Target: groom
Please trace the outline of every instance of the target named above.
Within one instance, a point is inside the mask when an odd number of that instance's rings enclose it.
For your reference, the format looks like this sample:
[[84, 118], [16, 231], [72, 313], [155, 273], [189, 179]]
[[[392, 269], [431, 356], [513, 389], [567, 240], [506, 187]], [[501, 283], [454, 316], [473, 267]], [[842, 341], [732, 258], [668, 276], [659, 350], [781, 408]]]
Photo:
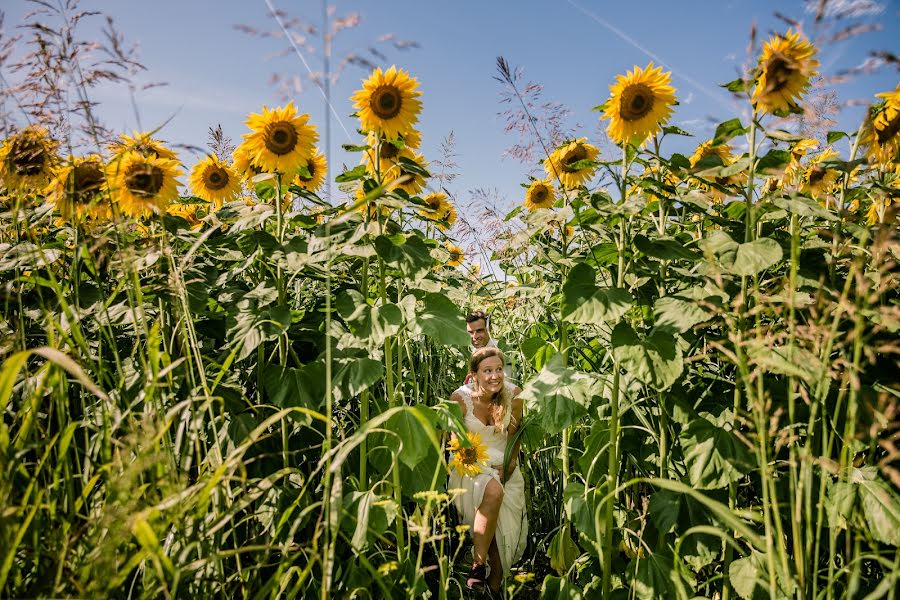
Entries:
[[[472, 352], [484, 347], [498, 347], [497, 341], [490, 336], [490, 319], [486, 312], [481, 310], [476, 310], [469, 313], [466, 317], [466, 328], [471, 340]], [[507, 362], [504, 371], [507, 380], [514, 382], [512, 366]], [[469, 384], [471, 380], [471, 375], [467, 375], [464, 384]]]

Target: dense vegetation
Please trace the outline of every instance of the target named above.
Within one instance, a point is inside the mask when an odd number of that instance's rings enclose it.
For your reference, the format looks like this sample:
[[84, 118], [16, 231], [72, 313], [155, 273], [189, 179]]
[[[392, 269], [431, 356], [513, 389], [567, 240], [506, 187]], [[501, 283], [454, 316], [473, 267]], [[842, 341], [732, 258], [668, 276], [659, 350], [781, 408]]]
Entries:
[[[319, 197], [328, 165], [316, 149], [317, 129], [291, 105], [249, 116], [245, 140], [234, 149], [219, 135], [214, 153], [192, 170], [189, 191], [177, 192], [178, 156], [149, 133], [91, 140], [90, 152], [62, 159], [57, 150], [71, 143], [36, 124], [10, 134], [1, 149], [0, 279], [2, 286], [0, 401], [0, 593], [5, 597], [460, 597], [467, 531], [456, 526], [447, 488], [446, 434], [463, 430], [458, 407], [445, 400], [463, 378], [468, 345], [462, 310], [485, 307], [524, 387], [523, 465], [530, 494], [531, 541], [521, 568], [507, 583], [509, 596], [658, 598], [895, 597], [900, 569], [900, 473], [897, 469], [898, 377], [897, 202], [900, 197], [900, 87], [877, 98], [857, 133], [829, 132], [822, 144], [780, 127], [780, 117], [795, 111], [817, 66], [814, 47], [790, 31], [767, 42], [754, 72], [727, 85], [752, 108], [751, 120], [729, 119], [690, 157], [666, 150], [670, 138], [690, 134], [667, 123], [676, 97], [667, 73], [650, 65], [621, 76], [601, 108], [617, 153], [603, 153], [580, 137], [546, 149], [543, 178], [528, 182], [523, 203], [502, 220], [490, 259], [504, 274], [477, 273], [450, 237], [458, 212], [443, 192], [428, 193], [429, 167], [419, 152], [417, 82], [402, 70], [375, 71], [353, 98], [365, 137], [345, 149], [356, 167], [331, 177], [350, 197], [332, 204]], [[514, 74], [501, 59], [498, 77], [521, 99]], [[731, 149], [744, 136], [747, 152]]]

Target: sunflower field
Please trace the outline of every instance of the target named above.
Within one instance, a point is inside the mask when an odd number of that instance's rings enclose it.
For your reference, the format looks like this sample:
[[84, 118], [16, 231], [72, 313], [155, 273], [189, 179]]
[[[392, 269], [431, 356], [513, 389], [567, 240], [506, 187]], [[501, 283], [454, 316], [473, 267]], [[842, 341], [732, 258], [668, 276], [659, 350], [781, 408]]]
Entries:
[[[816, 46], [790, 29], [766, 40], [746, 76], [725, 84], [752, 116], [724, 121], [690, 156], [668, 150], [667, 141], [691, 134], [671, 124], [678, 98], [669, 72], [653, 64], [623, 69], [596, 110], [612, 144], [609, 152], [579, 136], [545, 149], [540, 176], [523, 183], [522, 196], [491, 242], [492, 275], [472, 269], [456, 232], [463, 212], [433, 180], [417, 126], [422, 106], [419, 76], [399, 67], [375, 68], [351, 98], [360, 135], [339, 160], [326, 156], [319, 126], [293, 102], [249, 114], [240, 144], [209, 153], [190, 170], [155, 130], [96, 137], [80, 151], [46, 124], [35, 122], [11, 133], [0, 145], [0, 596], [116, 598], [464, 598], [471, 537], [453, 512], [448, 470], [465, 462], [465, 427], [451, 393], [463, 380], [470, 350], [464, 314], [485, 307], [523, 390], [525, 417], [519, 431], [530, 531], [525, 557], [504, 583], [505, 598], [896, 598], [900, 587], [900, 373], [897, 209], [900, 205], [900, 87], [873, 95], [858, 131], [830, 131], [823, 143], [780, 126], [798, 110], [819, 67]], [[507, 62], [499, 60], [499, 78], [520, 94]]]

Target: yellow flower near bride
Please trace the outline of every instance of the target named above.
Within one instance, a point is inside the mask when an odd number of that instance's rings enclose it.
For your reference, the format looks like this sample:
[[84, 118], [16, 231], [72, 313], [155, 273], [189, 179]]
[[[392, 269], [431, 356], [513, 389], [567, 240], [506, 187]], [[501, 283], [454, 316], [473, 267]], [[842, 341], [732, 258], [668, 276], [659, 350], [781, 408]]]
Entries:
[[488, 460], [487, 446], [482, 443], [481, 437], [478, 433], [470, 432], [466, 434], [471, 445], [470, 447], [463, 447], [458, 439], [451, 440], [449, 444], [449, 449], [454, 455], [450, 463], [450, 468], [455, 468], [460, 475], [467, 475], [472, 477], [482, 472], [482, 465], [486, 464]]

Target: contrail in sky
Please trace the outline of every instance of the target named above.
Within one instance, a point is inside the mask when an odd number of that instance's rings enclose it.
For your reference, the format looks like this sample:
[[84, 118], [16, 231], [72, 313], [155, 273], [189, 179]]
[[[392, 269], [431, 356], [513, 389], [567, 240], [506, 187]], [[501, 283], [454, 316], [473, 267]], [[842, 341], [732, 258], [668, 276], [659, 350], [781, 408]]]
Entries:
[[710, 89], [686, 74], [681, 73], [660, 57], [651, 51], [647, 49], [627, 34], [607, 21], [590, 11], [581, 6], [572, 0], [568, 0], [569, 4], [607, 29], [624, 41], [646, 55], [661, 66], [664, 66], [671, 70], [675, 76], [684, 80], [701, 92], [722, 106], [730, 110], [734, 109], [730, 104], [723, 99], [721, 93]]
[[[270, 0], [264, 0], [272, 15], [275, 19], [282, 30], [284, 34], [310, 75], [313, 74], [311, 69], [304, 56], [285, 26], [275, 8]], [[334, 107], [328, 100], [321, 84], [315, 82], [326, 103], [346, 135], [348, 140], [353, 139]]]

